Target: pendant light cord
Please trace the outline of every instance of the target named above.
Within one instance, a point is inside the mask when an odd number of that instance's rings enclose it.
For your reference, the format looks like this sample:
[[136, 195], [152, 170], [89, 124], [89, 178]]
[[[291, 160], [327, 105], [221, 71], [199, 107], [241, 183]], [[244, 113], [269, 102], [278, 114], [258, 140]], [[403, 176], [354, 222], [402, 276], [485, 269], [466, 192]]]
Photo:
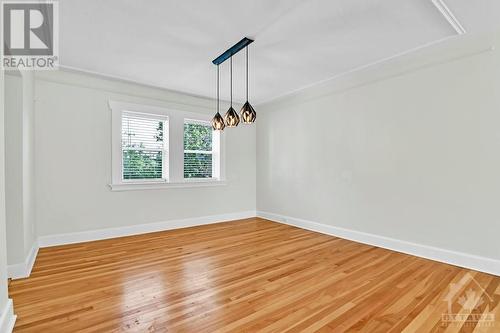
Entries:
[[219, 113], [219, 100], [220, 102], [219, 95], [219, 65], [217, 65], [217, 113]]
[[248, 46], [246, 46], [246, 100], [248, 103], [248, 86], [249, 82], [248, 75]]
[[232, 108], [232, 55], [230, 58], [230, 104]]

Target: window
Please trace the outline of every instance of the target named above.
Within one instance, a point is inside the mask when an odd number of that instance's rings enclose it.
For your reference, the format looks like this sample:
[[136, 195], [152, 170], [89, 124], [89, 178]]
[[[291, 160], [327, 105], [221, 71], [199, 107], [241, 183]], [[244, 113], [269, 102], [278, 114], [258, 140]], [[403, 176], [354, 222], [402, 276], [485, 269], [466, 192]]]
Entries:
[[157, 189], [177, 187], [214, 186], [225, 184], [223, 133], [211, 131], [211, 113], [203, 114], [154, 106], [150, 106], [113, 101], [109, 101], [109, 105], [112, 111], [112, 131], [111, 182], [110, 186], [113, 191]]
[[168, 122], [167, 118], [148, 114], [124, 111], [122, 114], [122, 174], [123, 180], [168, 180], [168, 145], [167, 141], [168, 135], [164, 135], [168, 129]]
[[191, 120], [186, 120], [184, 124], [184, 178], [188, 179], [199, 178], [216, 178], [215, 172], [216, 166], [215, 168], [213, 133], [212, 128], [210, 123], [206, 122]]

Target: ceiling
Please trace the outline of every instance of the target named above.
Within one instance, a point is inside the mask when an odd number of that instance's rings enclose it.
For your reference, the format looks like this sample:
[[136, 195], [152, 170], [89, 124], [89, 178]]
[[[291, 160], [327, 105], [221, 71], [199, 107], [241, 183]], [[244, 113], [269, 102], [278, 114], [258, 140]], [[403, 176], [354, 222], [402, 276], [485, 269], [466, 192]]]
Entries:
[[[201, 96], [215, 97], [215, 67], [210, 63], [214, 58], [243, 37], [247, 36], [257, 40], [250, 47], [250, 100], [257, 105], [354, 69], [456, 34], [456, 32], [429, 0], [239, 0], [193, 1], [151, 0], [147, 1], [125, 0], [61, 0], [60, 5], [60, 62], [62, 66], [80, 69]], [[469, 33], [500, 27], [500, 0], [445, 0], [448, 6]], [[244, 52], [234, 56], [234, 100], [244, 101]], [[221, 65], [221, 98], [229, 99], [229, 61]]]

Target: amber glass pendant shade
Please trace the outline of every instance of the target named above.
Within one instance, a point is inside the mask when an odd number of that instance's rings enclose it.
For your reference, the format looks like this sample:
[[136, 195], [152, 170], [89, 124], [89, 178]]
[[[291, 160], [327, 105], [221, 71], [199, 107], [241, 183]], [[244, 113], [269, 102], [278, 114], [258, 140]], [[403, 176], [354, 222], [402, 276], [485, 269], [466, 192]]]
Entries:
[[218, 111], [212, 120], [212, 126], [213, 130], [220, 131], [224, 130], [225, 126], [224, 120], [222, 116], [221, 116], [219, 112]]
[[255, 122], [256, 118], [256, 112], [249, 102], [247, 101], [243, 106], [240, 112], [240, 114], [241, 120], [243, 124], [251, 124]]
[[225, 117], [225, 123], [227, 127], [237, 127], [240, 121], [239, 117], [237, 113], [234, 109], [233, 107], [230, 107], [228, 111], [226, 113], [224, 119]]

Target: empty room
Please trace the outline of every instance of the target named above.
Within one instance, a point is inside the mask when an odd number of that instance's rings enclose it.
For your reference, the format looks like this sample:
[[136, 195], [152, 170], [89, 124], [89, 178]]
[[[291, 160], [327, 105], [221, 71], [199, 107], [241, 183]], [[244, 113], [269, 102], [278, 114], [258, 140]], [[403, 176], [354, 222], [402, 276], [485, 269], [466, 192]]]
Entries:
[[479, 333], [500, 332], [500, 2], [496, 0], [259, 0], [239, 1], [39, 0], [1, 1], [0, 135], [0, 333], [147, 332], [278, 332], [358, 332], [395, 333], [456, 332]]

